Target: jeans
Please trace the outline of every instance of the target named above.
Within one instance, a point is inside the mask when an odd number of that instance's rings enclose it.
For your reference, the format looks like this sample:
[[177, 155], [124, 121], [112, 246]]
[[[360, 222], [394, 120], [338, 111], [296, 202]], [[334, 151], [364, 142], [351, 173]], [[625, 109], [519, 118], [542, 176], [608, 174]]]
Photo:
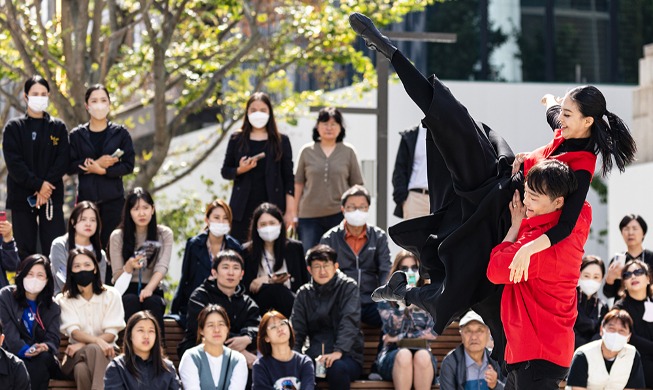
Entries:
[[327, 371], [326, 379], [330, 390], [350, 390], [350, 382], [356, 380], [361, 376], [362, 370], [362, 366], [350, 356], [345, 355], [340, 359], [336, 360]]
[[299, 221], [297, 230], [299, 235], [299, 239], [303, 242], [302, 243], [305, 254], [309, 249], [318, 244], [323, 234], [333, 227], [339, 224], [344, 218], [342, 212], [328, 216], [313, 218], [300, 218]]

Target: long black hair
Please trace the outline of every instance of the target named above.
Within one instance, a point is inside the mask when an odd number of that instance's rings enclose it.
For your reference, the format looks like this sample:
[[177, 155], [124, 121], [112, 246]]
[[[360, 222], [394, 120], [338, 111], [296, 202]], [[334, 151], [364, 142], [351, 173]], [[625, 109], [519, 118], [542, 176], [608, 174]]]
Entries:
[[68, 239], [67, 248], [69, 251], [76, 248], [75, 237], [76, 232], [75, 227], [79, 221], [84, 211], [91, 209], [95, 214], [97, 225], [95, 233], [90, 237], [90, 241], [93, 247], [93, 250], [97, 259], [102, 259], [101, 227], [101, 220], [99, 211], [97, 207], [93, 202], [87, 201], [81, 201], [72, 210], [68, 223]]
[[[581, 114], [586, 117], [590, 117], [594, 119], [591, 129], [590, 141], [595, 154], [600, 155], [602, 162], [602, 173], [604, 177], [610, 172], [613, 166], [613, 160], [620, 172], [624, 171], [626, 166], [634, 160], [636, 149], [636, 144], [627, 126], [619, 116], [607, 110], [605, 97], [596, 87], [589, 85], [574, 88], [567, 94], [572, 101], [576, 103]], [[607, 117], [607, 123], [602, 117]]]
[[269, 114], [269, 119], [266, 125], [266, 129], [268, 134], [268, 142], [272, 142], [272, 147], [275, 155], [274, 158], [275, 161], [280, 161], [282, 157], [281, 136], [278, 130], [275, 119], [272, 104], [269, 95], [263, 92], [256, 92], [251, 95], [246, 104], [243, 124], [240, 133], [236, 133], [235, 136], [239, 134], [241, 135], [239, 142], [239, 148], [241, 152], [245, 153], [249, 152], [248, 145], [249, 137], [253, 128], [253, 127], [249, 121], [247, 113], [251, 105], [254, 101], [261, 101], [268, 106]]
[[23, 259], [19, 265], [15, 277], [15, 285], [16, 287], [13, 293], [14, 298], [18, 303], [20, 307], [27, 308], [28, 306], [23, 281], [32, 268], [36, 265], [41, 265], [45, 268], [45, 272], [47, 277], [47, 283], [45, 287], [38, 295], [36, 300], [37, 304], [43, 303], [48, 309], [53, 302], [54, 286], [53, 276], [49, 259], [45, 256], [41, 254], [33, 254]]
[[39, 75], [33, 75], [33, 76], [26, 80], [25, 84], [24, 85], [24, 92], [27, 96], [32, 86], [36, 84], [40, 84], [44, 86], [47, 90], [49, 93], [50, 91], [50, 87], [48, 82], [44, 78]]
[[133, 329], [139, 322], [149, 320], [154, 324], [156, 339], [150, 352], [150, 357], [154, 372], [154, 377], [157, 377], [166, 371], [170, 371], [164, 360], [165, 356], [161, 342], [161, 332], [157, 319], [148, 311], [140, 311], [135, 313], [129, 318], [127, 322], [123, 339], [123, 351], [125, 364], [128, 371], [135, 377], [140, 380], [141, 374], [136, 364], [136, 354], [133, 349], [131, 338]]
[[[127, 194], [122, 212], [122, 220], [118, 228], [123, 231], [123, 240], [122, 255], [125, 262], [134, 255], [136, 249], [136, 226], [134, 221], [131, 216], [131, 210], [138, 202], [141, 199], [148, 204], [153, 207], [153, 214], [148, 226], [146, 240], [158, 241], [158, 235], [156, 214], [156, 210], [153, 199], [150, 193], [141, 187], [136, 187]], [[147, 267], [152, 268], [156, 262], [158, 251], [154, 251], [153, 255], [147, 255]]]
[[92, 283], [93, 294], [100, 295], [102, 292], [106, 290], [102, 282], [100, 272], [98, 261], [95, 257], [94, 253], [86, 249], [81, 248], [77, 248], [70, 251], [67, 262], [66, 281], [62, 289], [62, 293], [69, 298], [75, 298], [81, 294], [77, 284], [72, 282], [73, 278], [73, 274], [72, 270], [73, 266], [73, 262], [75, 258], [81, 255], [85, 255], [91, 259], [94, 265], [95, 274]]
[[251, 258], [255, 261], [259, 263], [264, 253], [264, 241], [258, 233], [257, 226], [259, 220], [263, 214], [269, 214], [280, 222], [281, 228], [280, 235], [274, 243], [274, 253], [275, 261], [273, 270], [277, 271], [282, 268], [284, 259], [284, 254], [286, 242], [286, 227], [281, 210], [275, 205], [271, 203], [264, 202], [255, 209], [252, 218], [249, 232], [251, 244], [248, 248]]

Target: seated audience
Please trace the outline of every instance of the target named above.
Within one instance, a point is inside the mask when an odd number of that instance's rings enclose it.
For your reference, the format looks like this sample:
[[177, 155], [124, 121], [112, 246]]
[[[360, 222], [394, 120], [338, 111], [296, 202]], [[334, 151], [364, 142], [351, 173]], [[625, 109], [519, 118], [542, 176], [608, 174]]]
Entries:
[[624, 288], [624, 297], [615, 303], [614, 308], [626, 310], [633, 320], [632, 333], [630, 340], [630, 344], [634, 345], [641, 356], [646, 386], [646, 388], [653, 388], [653, 292], [651, 286], [651, 278], [649, 266], [641, 260], [631, 260], [626, 263], [621, 276]]
[[298, 241], [287, 238], [285, 225], [282, 212], [278, 207], [270, 203], [262, 203], [253, 213], [250, 233], [251, 241], [245, 244], [245, 269], [244, 282], [249, 291], [250, 296], [254, 299], [262, 312], [266, 312], [272, 309], [277, 310], [288, 318], [292, 311], [295, 293], [298, 288], [309, 281], [302, 244]]
[[645, 387], [643, 370], [640, 355], [632, 345], [626, 344], [632, 335], [633, 323], [632, 318], [625, 310], [613, 309], [604, 316], [600, 329], [601, 339], [590, 342], [577, 349], [573, 358], [566, 386], [572, 390], [595, 389], [639, 389]]
[[603, 287], [603, 294], [608, 298], [614, 298], [618, 299], [619, 292], [622, 286], [621, 275], [626, 262], [633, 260], [640, 260], [646, 263], [649, 267], [653, 267], [653, 251], [648, 250], [643, 248], [643, 243], [647, 230], [647, 225], [645, 221], [641, 216], [634, 214], [628, 214], [619, 222], [619, 228], [627, 248], [626, 252], [617, 254], [611, 261], [607, 273], [605, 283]]
[[100, 240], [101, 234], [101, 223], [99, 211], [97, 207], [94, 203], [87, 201], [82, 201], [77, 204], [71, 212], [67, 227], [68, 232], [62, 236], [56, 238], [52, 243], [50, 254], [52, 273], [54, 276], [54, 292], [55, 296], [61, 292], [64, 284], [67, 272], [66, 265], [68, 259], [69, 251], [76, 248], [83, 248], [93, 252], [99, 261], [101, 278], [104, 284], [106, 280], [107, 257]]
[[11, 353], [1, 347], [4, 341], [3, 326], [2, 321], [0, 321], [0, 390], [31, 390], [30, 377], [23, 361]]
[[287, 318], [277, 311], [270, 311], [263, 315], [259, 328], [257, 344], [260, 355], [252, 367], [252, 390], [271, 389], [292, 389], [313, 390], [315, 386], [315, 373], [312, 360], [307, 356], [292, 350], [295, 340], [294, 332]]
[[104, 378], [104, 390], [147, 390], [151, 389], [164, 390], [179, 390], [181, 385], [172, 362], [165, 358], [161, 341], [161, 333], [156, 319], [149, 311], [140, 311], [131, 316], [127, 323], [123, 338], [123, 353], [112, 360], [107, 368]]
[[[1, 238], [0, 243], [0, 288], [7, 286], [9, 284], [6, 273], [8, 271], [12, 272], [16, 270], [20, 262], [16, 245], [13, 235], [12, 225], [9, 221], [5, 220], [4, 221], [0, 220], [0, 234]], [[6, 219], [6, 212], [5, 217]]]
[[173, 237], [172, 231], [169, 227], [157, 224], [156, 212], [153, 197], [141, 187], [136, 187], [127, 194], [122, 214], [122, 220], [120, 226], [111, 234], [109, 250], [114, 284], [123, 273], [131, 274], [131, 282], [122, 297], [125, 315], [125, 320], [138, 311], [149, 310], [157, 320], [163, 335], [163, 343], [165, 334], [163, 319], [166, 305], [160, 283], [167, 273], [172, 253]]
[[307, 252], [307, 263], [313, 280], [298, 289], [291, 320], [296, 336], [293, 350], [301, 352], [307, 340], [309, 345], [305, 353], [316, 362], [316, 366], [323, 365], [326, 369], [326, 380], [331, 390], [349, 390], [350, 382], [359, 378], [362, 372], [363, 356], [363, 337], [360, 327], [360, 296], [356, 282], [338, 270], [337, 254], [333, 249], [325, 245], [318, 245]]
[[197, 389], [217, 389], [244, 390], [246, 386], [248, 377], [248, 371], [246, 359], [242, 354], [228, 347], [225, 342], [230, 336], [230, 319], [225, 309], [219, 305], [209, 304], [200, 311], [196, 321], [197, 341], [199, 345], [190, 348], [183, 354], [179, 366], [179, 372], [184, 389], [190, 390]]
[[[434, 321], [428, 313], [415, 306], [407, 306], [393, 302], [381, 302], [379, 307], [380, 316], [383, 322], [383, 346], [378, 356], [377, 361], [378, 372], [384, 380], [393, 381], [395, 389], [417, 390], [430, 389], [434, 381], [437, 368], [437, 361], [431, 352], [430, 341], [435, 339], [436, 335], [433, 330]], [[419, 263], [413, 254], [404, 250], [397, 254], [390, 273], [400, 270], [406, 272], [408, 276], [408, 284], [411, 288], [424, 283], [419, 277]]]
[[387, 235], [382, 229], [367, 224], [367, 220], [371, 197], [368, 191], [362, 185], [355, 185], [346, 191], [341, 198], [341, 209], [345, 218], [343, 222], [326, 232], [319, 243], [327, 245], [336, 251], [340, 270], [357, 282], [360, 294], [361, 310], [361, 321], [370, 326], [378, 328], [382, 325], [376, 303], [372, 301], [371, 294], [374, 290], [387, 280], [391, 266], [391, 261]]
[[607, 312], [608, 308], [607, 304], [598, 296], [598, 291], [602, 283], [605, 271], [605, 267], [602, 260], [598, 256], [588, 255], [583, 258], [581, 266], [581, 273], [577, 288], [578, 302], [578, 315], [574, 326], [575, 340], [575, 349], [591, 341], [600, 339], [599, 333], [602, 319]]
[[491, 389], [504, 389], [505, 382], [500, 374], [501, 370], [499, 363], [490, 357], [490, 351], [487, 347], [490, 337], [490, 332], [480, 315], [471, 310], [463, 316], [459, 322], [462, 344], [457, 347], [446, 355], [442, 362], [439, 378], [440, 388], [444, 390]]
[[69, 338], [69, 344], [65, 352], [66, 356], [62, 368], [63, 374], [74, 378], [78, 390], [101, 390], [104, 386], [104, 374], [109, 363], [116, 355], [118, 332], [125, 327], [123, 307], [119, 293], [112, 286], [103, 285], [100, 276], [98, 263], [92, 251], [78, 248], [71, 251], [68, 259], [66, 283], [62, 292], [56, 299], [61, 308], [61, 322], [60, 331]]
[[191, 295], [188, 306], [187, 321], [187, 326], [184, 338], [178, 346], [178, 356], [182, 356], [186, 350], [198, 344], [197, 332], [198, 328], [198, 314], [209, 304], [220, 305], [226, 312], [229, 318], [229, 331], [226, 337], [225, 345], [245, 356], [250, 367], [256, 359], [256, 346], [255, 341], [260, 321], [259, 309], [253, 299], [244, 293], [244, 289], [240, 283], [244, 273], [243, 269], [244, 265], [243, 259], [233, 250], [220, 251], [213, 261], [211, 276], [204, 281]]
[[60, 376], [60, 365], [58, 359], [58, 352], [60, 340], [60, 309], [58, 304], [53, 301], [53, 276], [51, 272], [49, 260], [43, 255], [37, 254], [26, 257], [20, 264], [15, 279], [16, 285], [6, 286], [0, 290], [0, 318], [4, 324], [4, 344], [7, 350], [23, 360], [31, 378], [31, 386], [33, 390], [44, 390], [48, 388], [48, 384], [51, 377], [56, 378]]
[[201, 285], [204, 280], [211, 275], [212, 260], [220, 251], [230, 249], [242, 254], [242, 246], [236, 239], [229, 235], [232, 221], [232, 212], [227, 202], [218, 198], [207, 206], [205, 214], [205, 228], [201, 233], [189, 239], [186, 244], [182, 264], [181, 275], [178, 288], [171, 305], [171, 314], [177, 316], [177, 320], [182, 327], [186, 328], [186, 317], [188, 301], [192, 292]]

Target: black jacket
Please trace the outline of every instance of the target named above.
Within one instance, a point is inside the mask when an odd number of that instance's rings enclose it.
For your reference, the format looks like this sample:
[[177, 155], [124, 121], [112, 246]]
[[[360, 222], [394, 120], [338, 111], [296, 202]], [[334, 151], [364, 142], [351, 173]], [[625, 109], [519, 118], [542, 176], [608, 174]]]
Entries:
[[[266, 180], [265, 185], [268, 196], [267, 201], [276, 205], [285, 213], [286, 203], [286, 195], [294, 196], [294, 178], [291, 143], [286, 135], [281, 134], [281, 150], [282, 156], [280, 160], [276, 161], [275, 155], [271, 142], [266, 143], [265, 149], [266, 157], [258, 163], [265, 163]], [[253, 183], [250, 175], [246, 174], [236, 175], [240, 159], [248, 154], [240, 150], [239, 144], [242, 133], [237, 131], [229, 140], [221, 173], [224, 179], [234, 181], [230, 202], [234, 220], [241, 221], [249, 216], [244, 215], [249, 194], [257, 188], [262, 183]]]
[[360, 299], [356, 282], [338, 270], [333, 278], [324, 285], [318, 285], [313, 281], [304, 285], [298, 290], [294, 305], [291, 320], [295, 334], [295, 342], [294, 349], [300, 353], [307, 337], [311, 342], [305, 354], [314, 359], [322, 353], [322, 347], [324, 343], [324, 354], [339, 351], [344, 355], [349, 355], [356, 361], [363, 365], [363, 337], [360, 327]]
[[[310, 281], [310, 276], [307, 270], [302, 243], [296, 240], [287, 239], [284, 253], [284, 257], [286, 262], [286, 266], [291, 277], [291, 289], [294, 293], [303, 285]], [[245, 249], [245, 274], [243, 279], [246, 290], [249, 291], [249, 286], [253, 280], [257, 277], [259, 265], [262, 259], [252, 259], [249, 251]]]
[[34, 334], [30, 336], [22, 321], [23, 312], [25, 308], [20, 306], [12, 294], [16, 288], [13, 284], [5, 287], [0, 290], [0, 315], [4, 328], [5, 342], [4, 344], [8, 351], [16, 354], [26, 345], [30, 346], [36, 343], [44, 343], [48, 345], [50, 351], [54, 356], [58, 356], [58, 352], [60, 340], [60, 320], [61, 311], [59, 306], [56, 302], [52, 302], [49, 307], [41, 302], [37, 308], [37, 313], [46, 329], [44, 329], [37, 323], [35, 323], [34, 330]]
[[[78, 174], [78, 194], [77, 201], [86, 200], [96, 202], [124, 198], [124, 190], [122, 177], [133, 172], [135, 161], [135, 153], [131, 137], [127, 129], [123, 126], [108, 122], [107, 131], [101, 155], [97, 156], [93, 145], [90, 139], [89, 123], [78, 126], [70, 132], [70, 162], [68, 174]], [[112, 155], [119, 148], [125, 152], [117, 163], [106, 169], [106, 175], [87, 174], [79, 167], [88, 158], [96, 159], [104, 155]]]
[[7, 186], [7, 198], [6, 207], [10, 209], [27, 211], [31, 209], [27, 201], [28, 197], [39, 191], [44, 181], [47, 181], [56, 187], [51, 198], [54, 204], [63, 205], [63, 176], [67, 171], [69, 163], [69, 145], [68, 134], [65, 124], [60, 120], [45, 113], [43, 119], [32, 118], [26, 115], [10, 120], [4, 128], [3, 143], [3, 152], [8, 171]]
[[601, 339], [599, 332], [602, 320], [608, 310], [607, 304], [595, 294], [589, 298], [577, 288], [578, 301], [577, 306], [579, 312], [574, 325], [575, 341], [575, 349], [594, 340]]
[[394, 215], [403, 219], [403, 204], [408, 196], [408, 186], [412, 172], [413, 163], [416, 145], [419, 133], [419, 126], [415, 126], [400, 133], [401, 138], [399, 148], [397, 154], [392, 177], [393, 191], [393, 199], [396, 205]]
[[147, 390], [151, 389], [164, 390], [177, 390], [181, 388], [181, 384], [179, 380], [174, 366], [171, 361], [165, 359], [164, 363], [167, 367], [169, 371], [164, 371], [157, 376], [155, 375], [152, 357], [145, 361], [138, 356], [134, 357], [136, 369], [138, 370], [139, 378], [136, 378], [128, 369], [126, 363], [124, 353], [111, 361], [106, 370], [104, 378], [105, 390]]
[[235, 294], [230, 297], [226, 295], [218, 288], [215, 280], [207, 278], [192, 294], [188, 303], [187, 325], [184, 339], [180, 343], [178, 347], [178, 356], [182, 356], [186, 350], [197, 345], [196, 339], [197, 333], [197, 318], [201, 310], [208, 304], [217, 304], [223, 307], [226, 311], [230, 320], [230, 327], [229, 338], [238, 336], [249, 335], [252, 339], [252, 343], [248, 348], [256, 349], [256, 341], [260, 319], [259, 308], [252, 298], [245, 294], [242, 285], [239, 285]]
[[[211, 275], [212, 259], [207, 248], [208, 232], [205, 231], [187, 240], [182, 263], [181, 277], [179, 281], [179, 285], [171, 305], [171, 313], [179, 315], [181, 324], [185, 329], [188, 300], [195, 289], [201, 285], [203, 281]], [[243, 249], [239, 242], [227, 234], [224, 238], [224, 248], [234, 250], [242, 255]]]
[[0, 390], [31, 390], [31, 384], [29, 374], [23, 361], [14, 355], [0, 348]]

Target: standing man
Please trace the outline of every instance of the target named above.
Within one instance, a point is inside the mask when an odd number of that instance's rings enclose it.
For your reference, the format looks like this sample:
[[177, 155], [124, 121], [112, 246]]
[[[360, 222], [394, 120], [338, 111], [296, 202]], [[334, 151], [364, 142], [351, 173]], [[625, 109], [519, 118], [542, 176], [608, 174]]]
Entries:
[[427, 171], [427, 153], [426, 142], [427, 132], [421, 123], [400, 133], [401, 139], [396, 159], [392, 178], [393, 190], [393, 199], [396, 204], [394, 215], [400, 218], [409, 219], [430, 214], [430, 208]]

